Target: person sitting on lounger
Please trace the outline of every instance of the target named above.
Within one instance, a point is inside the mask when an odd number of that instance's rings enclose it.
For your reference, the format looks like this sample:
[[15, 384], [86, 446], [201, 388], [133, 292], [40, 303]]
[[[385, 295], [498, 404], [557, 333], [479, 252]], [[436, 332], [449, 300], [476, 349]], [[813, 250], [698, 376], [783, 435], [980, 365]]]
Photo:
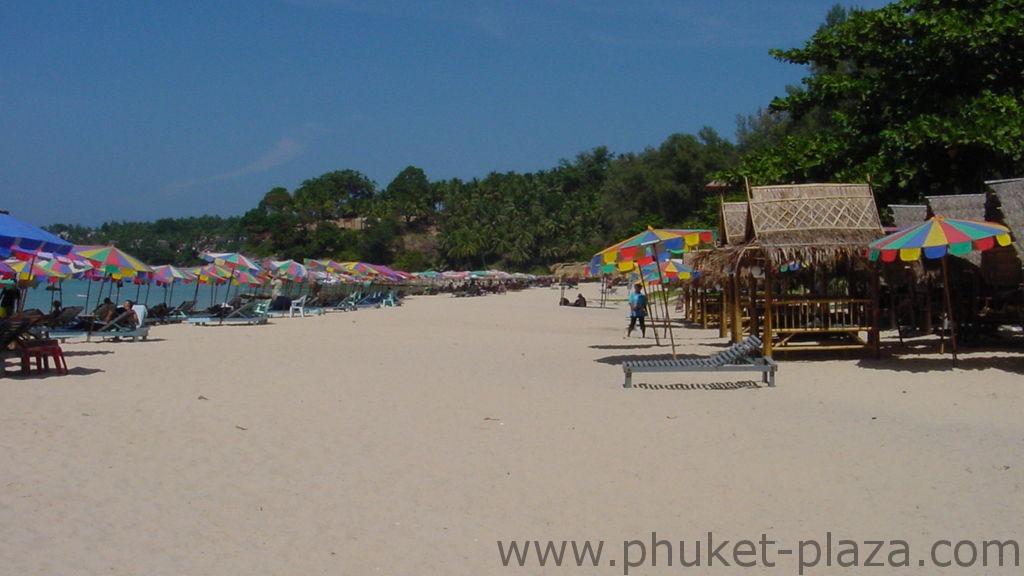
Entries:
[[587, 307], [587, 301], [585, 297], [580, 292], [573, 304], [573, 306], [578, 307]]
[[97, 322], [108, 322], [114, 315], [117, 310], [117, 308], [109, 297], [103, 299], [103, 301], [93, 312], [93, 316]]

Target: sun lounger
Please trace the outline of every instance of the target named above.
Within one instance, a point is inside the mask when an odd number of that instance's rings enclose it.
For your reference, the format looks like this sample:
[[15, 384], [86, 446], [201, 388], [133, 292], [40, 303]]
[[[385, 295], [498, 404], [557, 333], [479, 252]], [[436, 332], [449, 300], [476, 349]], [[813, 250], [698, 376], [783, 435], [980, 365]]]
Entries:
[[137, 326], [130, 319], [131, 315], [130, 311], [122, 311], [119, 315], [107, 322], [96, 325], [90, 330], [53, 330], [48, 333], [49, 338], [61, 340], [83, 338], [90, 340], [94, 337], [104, 340], [114, 339], [135, 341], [139, 339], [147, 340], [150, 328], [146, 325]]
[[773, 359], [759, 356], [763, 343], [757, 336], [752, 335], [722, 351], [705, 358], [665, 359], [626, 361], [622, 365], [625, 376], [624, 387], [630, 388], [633, 373], [645, 372], [761, 372], [763, 382], [774, 388], [777, 364]]
[[222, 317], [214, 316], [194, 316], [187, 319], [188, 323], [195, 325], [254, 325], [267, 323], [269, 310], [269, 301], [263, 300], [253, 300], [234, 310]]

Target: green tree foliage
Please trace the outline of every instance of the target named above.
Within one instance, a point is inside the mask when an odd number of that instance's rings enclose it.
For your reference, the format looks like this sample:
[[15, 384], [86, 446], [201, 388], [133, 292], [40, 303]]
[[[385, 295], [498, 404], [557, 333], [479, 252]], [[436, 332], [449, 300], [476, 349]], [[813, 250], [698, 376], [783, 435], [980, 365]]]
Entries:
[[[1024, 3], [1019, 0], [903, 0], [880, 9], [868, 11], [830, 12], [828, 22], [802, 48], [772, 51], [782, 61], [810, 67], [802, 87], [773, 102], [764, 145], [745, 156], [736, 173], [749, 176], [754, 183], [873, 179], [883, 201], [914, 200], [926, 194], [976, 192], [984, 179], [1018, 176], [1024, 169]], [[779, 137], [772, 130], [782, 124], [786, 135]]]
[[400, 172], [382, 193], [380, 199], [387, 208], [384, 212], [402, 218], [407, 225], [417, 221], [426, 226], [435, 215], [437, 199], [434, 194], [434, 190], [423, 170], [417, 167], [409, 166]]
[[354, 170], [341, 170], [324, 174], [318, 177], [304, 181], [293, 195], [294, 208], [303, 222], [307, 223], [351, 217], [367, 213], [371, 207], [376, 191], [375, 183], [362, 174]]
[[207, 250], [237, 250], [245, 240], [238, 217], [224, 218], [216, 216], [203, 216], [173, 219], [166, 218], [151, 222], [107, 222], [97, 228], [60, 224], [47, 227], [50, 231], [78, 245], [115, 245], [148, 263], [157, 264], [193, 265], [199, 263], [198, 253]]

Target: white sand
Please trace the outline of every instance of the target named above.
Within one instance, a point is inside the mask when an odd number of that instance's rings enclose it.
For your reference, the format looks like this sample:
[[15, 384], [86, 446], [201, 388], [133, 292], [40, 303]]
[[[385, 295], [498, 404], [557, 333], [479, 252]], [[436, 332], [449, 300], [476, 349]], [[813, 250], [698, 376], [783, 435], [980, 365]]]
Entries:
[[[912, 545], [913, 568], [808, 569], [807, 574], [936, 573], [916, 565], [935, 539], [1014, 539], [1024, 543], [1024, 395], [1022, 354], [981, 351], [963, 354], [957, 370], [937, 354], [916, 354], [897, 360], [781, 359], [776, 388], [704, 389], [723, 377], [704, 374], [637, 374], [634, 383], [675, 385], [671, 390], [622, 389], [622, 358], [668, 353], [650, 340], [624, 340], [625, 309], [558, 308], [558, 290], [535, 289], [520, 293], [476, 298], [414, 297], [398, 308], [279, 320], [260, 327], [157, 326], [146, 343], [67, 343], [68, 377], [6, 377], [0, 388], [0, 574], [232, 575], [237, 574], [623, 574], [623, 540], [661, 538], [678, 541], [759, 539], [762, 533], [785, 549], [807, 539], [906, 540]], [[605, 540], [601, 568], [540, 568], [532, 555], [526, 568], [501, 566], [497, 540]], [[716, 331], [678, 330], [682, 354], [708, 354], [722, 346]], [[772, 555], [777, 568], [757, 567], [748, 573], [796, 574], [796, 558]], [[954, 568], [956, 574], [1019, 574], [1019, 568]], [[670, 573], [662, 548], [658, 567], [634, 568], [630, 574]], [[689, 573], [736, 573], [717, 564]], [[585, 285], [584, 293], [596, 302], [596, 286]]]

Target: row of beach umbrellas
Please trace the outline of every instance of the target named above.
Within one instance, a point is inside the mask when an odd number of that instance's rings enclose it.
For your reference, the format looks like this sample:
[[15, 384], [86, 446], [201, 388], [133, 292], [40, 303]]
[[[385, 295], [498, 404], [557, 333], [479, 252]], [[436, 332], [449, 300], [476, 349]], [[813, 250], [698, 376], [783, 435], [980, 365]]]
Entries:
[[133, 283], [137, 285], [155, 285], [172, 289], [177, 284], [203, 284], [259, 287], [274, 279], [296, 283], [310, 281], [327, 284], [400, 283], [434, 283], [473, 279], [507, 280], [533, 276], [507, 273], [495, 270], [457, 271], [429, 271], [410, 273], [381, 265], [363, 262], [341, 262], [329, 259], [306, 259], [302, 263], [292, 260], [255, 259], [236, 252], [203, 252], [199, 255], [206, 264], [190, 267], [179, 267], [171, 265], [150, 266], [117, 246], [86, 246], [74, 245], [42, 229], [18, 220], [7, 213], [0, 211], [0, 279], [39, 280], [55, 283], [71, 278]]

